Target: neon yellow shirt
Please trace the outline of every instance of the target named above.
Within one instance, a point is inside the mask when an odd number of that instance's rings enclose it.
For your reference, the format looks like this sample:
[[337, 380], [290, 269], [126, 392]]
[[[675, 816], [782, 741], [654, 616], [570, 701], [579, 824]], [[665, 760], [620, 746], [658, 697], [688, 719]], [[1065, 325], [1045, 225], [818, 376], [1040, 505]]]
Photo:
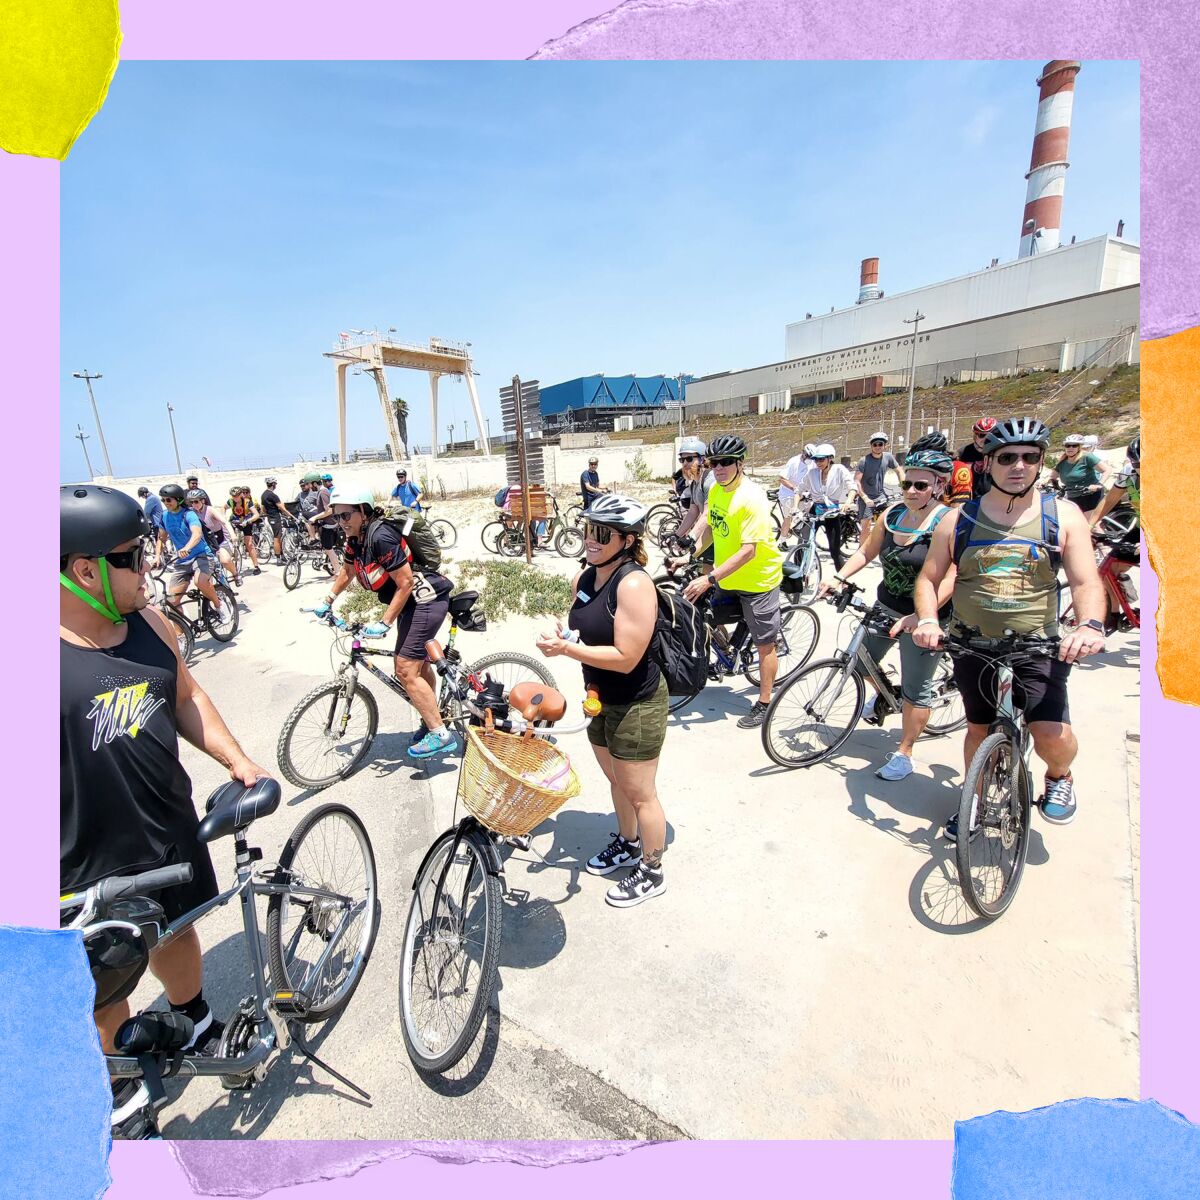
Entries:
[[769, 592], [781, 583], [783, 555], [776, 545], [774, 531], [769, 518], [770, 502], [765, 491], [758, 485], [744, 478], [733, 492], [714, 482], [708, 495], [708, 517], [713, 536], [715, 565], [719, 567], [748, 543], [756, 543], [754, 558], [721, 580], [717, 583], [722, 589], [758, 593]]

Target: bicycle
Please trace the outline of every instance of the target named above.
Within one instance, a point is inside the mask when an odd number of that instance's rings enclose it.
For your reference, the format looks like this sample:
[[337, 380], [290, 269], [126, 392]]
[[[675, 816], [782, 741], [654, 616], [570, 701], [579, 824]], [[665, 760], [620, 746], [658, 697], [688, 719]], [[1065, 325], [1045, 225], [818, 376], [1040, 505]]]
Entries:
[[[175, 1075], [219, 1077], [227, 1089], [246, 1089], [263, 1080], [285, 1049], [295, 1044], [301, 1053], [367, 1100], [370, 1096], [319, 1059], [308, 1044], [302, 1027], [334, 1018], [345, 1009], [358, 986], [374, 946], [381, 916], [375, 862], [369, 835], [359, 817], [342, 804], [325, 805], [304, 817], [288, 838], [276, 864], [254, 867], [262, 858], [261, 850], [248, 844], [246, 829], [278, 808], [282, 794], [277, 780], [262, 778], [249, 788], [233, 780], [211, 793], [196, 838], [204, 844], [232, 835], [237, 878], [231, 887], [168, 924], [152, 893], [190, 881], [193, 867], [186, 863], [104, 880], [80, 893], [69, 893], [60, 898], [60, 915], [78, 909], [68, 927], [81, 930], [93, 969], [101, 980], [108, 965], [104, 943], [119, 936], [133, 953], [132, 970], [115, 999], [130, 995], [147, 964], [150, 950], [164, 945], [231, 900], [240, 901], [252, 990], [236, 1007], [212, 1056], [182, 1049], [193, 1035], [193, 1023], [181, 1014], [149, 1011], [131, 1018], [115, 1033], [118, 1053], [105, 1056], [110, 1077], [145, 1081], [145, 1099], [114, 1131], [114, 1137], [157, 1138], [157, 1114], [167, 1101], [162, 1080]], [[256, 900], [267, 896], [265, 967]]]
[[[822, 570], [821, 556], [817, 544], [817, 533], [821, 515], [817, 505], [802, 515], [798, 514], [793, 518], [793, 530], [797, 535], [797, 544], [789, 553], [785, 565], [785, 574], [791, 582], [789, 586], [790, 594], [801, 603], [809, 603], [815, 598], [821, 582]], [[793, 570], [786, 569], [789, 563]]]
[[285, 561], [283, 572], [283, 582], [286, 590], [293, 590], [299, 585], [303, 566], [306, 562], [315, 571], [323, 571], [331, 578], [334, 573], [330, 566], [328, 555], [317, 538], [284, 543]]
[[661, 548], [666, 540], [674, 535], [687, 510], [677, 497], [668, 501], [655, 504], [648, 510], [645, 521], [645, 532], [650, 541]]
[[[1137, 592], [1129, 575], [1130, 555], [1137, 556], [1138, 548], [1129, 541], [1128, 536], [1116, 536], [1093, 529], [1091, 535], [1099, 559], [1098, 572], [1108, 598], [1108, 609], [1105, 621], [1106, 633], [1140, 628], [1140, 609]], [[1060, 622], [1066, 629], [1074, 629], [1076, 625], [1073, 600], [1066, 589], [1059, 594], [1068, 601], [1060, 614]], [[1118, 559], [1113, 552], [1116, 547], [1121, 547], [1125, 553]], [[1111, 547], [1107, 552], [1101, 547]]]
[[579, 789], [578, 779], [565, 757], [551, 745], [552, 735], [581, 731], [601, 707], [590, 692], [583, 721], [573, 727], [556, 724], [565, 714], [566, 701], [559, 692], [530, 683], [509, 689], [486, 684], [440, 653], [439, 643], [429, 642], [429, 656], [468, 714], [470, 743], [460, 768], [455, 813], [461, 800], [468, 814], [434, 840], [415, 874], [403, 938], [399, 985], [402, 1034], [410, 1060], [422, 1075], [441, 1074], [460, 1061], [476, 1037], [496, 986], [501, 938], [503, 865], [498, 846], [506, 838], [526, 836]]
[[960, 886], [970, 908], [985, 920], [995, 920], [1009, 908], [1021, 881], [1028, 853], [1033, 788], [1031, 768], [1033, 745], [1022, 711], [1013, 704], [1014, 664], [1023, 659], [1056, 658], [1060, 639], [1011, 633], [999, 639], [967, 636], [946, 638], [945, 647], [950, 657], [978, 654], [994, 665], [996, 684], [996, 714], [989, 732], [974, 755], [965, 775], [957, 816], [956, 859]]
[[[888, 634], [893, 623], [875, 607], [853, 597], [864, 589], [850, 582], [838, 593], [825, 597], [841, 615], [851, 608], [862, 616], [844, 649], [793, 674], [773, 696], [761, 731], [764, 750], [774, 763], [785, 768], [809, 767], [829, 758], [848, 740], [862, 717], [868, 679], [878, 692], [873, 720], [880, 724], [885, 716], [902, 711], [903, 698], [888, 671], [868, 654], [864, 643], [868, 632]], [[966, 717], [950, 665], [944, 658], [939, 663], [934, 683], [935, 697], [925, 733], [936, 738], [964, 728]]]
[[423, 514], [426, 518], [431, 529], [443, 550], [450, 549], [457, 543], [457, 529], [449, 520], [442, 518], [430, 518], [431, 505], [423, 505]]
[[[541, 537], [544, 544], [549, 544], [561, 557], [576, 558], [583, 553], [583, 536], [579, 530], [565, 523], [556, 499], [551, 497], [553, 515], [549, 518], [531, 518], [531, 526], [545, 519], [547, 527]], [[512, 520], [502, 523], [503, 527], [496, 536], [496, 550], [502, 557], [522, 557], [525, 552], [525, 528], [522, 519], [516, 515]], [[534, 545], [538, 540], [531, 528], [530, 535]]]
[[[206, 630], [217, 641], [227, 643], [235, 636], [240, 623], [240, 613], [237, 600], [223, 566], [213, 558], [213, 586], [219, 602], [216, 606], [193, 584], [174, 604], [167, 598], [165, 582], [162, 577], [164, 567], [159, 569], [156, 579], [163, 589], [160, 606], [177, 629], [177, 635], [182, 639], [184, 635], [178, 628], [178, 623], [186, 624], [192, 640], [184, 657], [190, 657], [194, 639]], [[196, 617], [192, 617], [183, 611], [183, 605], [195, 603], [197, 607]], [[183, 641], [180, 645], [183, 654]]]
[[[380, 723], [375, 694], [359, 682], [361, 668], [401, 699], [410, 702], [403, 685], [393, 674], [382, 671], [370, 659], [379, 658], [394, 659], [394, 649], [365, 646], [360, 636], [366, 624], [341, 622], [330, 613], [319, 619], [337, 631], [333, 650], [346, 655], [346, 661], [335, 669], [333, 680], [319, 685], [299, 700], [284, 722], [277, 742], [277, 762], [287, 781], [303, 789], [320, 790], [350, 776], [366, 762]], [[538, 661], [513, 651], [485, 655], [465, 670], [476, 676], [485, 675], [511, 685], [531, 678], [548, 687], [554, 687], [553, 677]], [[444, 652], [447, 660], [460, 665], [462, 656], [454, 646], [458, 630], [477, 631], [483, 628], [482, 618], [474, 612], [479, 593], [468, 590], [450, 598], [450, 629]], [[452, 687], [443, 680], [437, 695], [439, 713], [447, 725], [462, 733], [463, 716]]]

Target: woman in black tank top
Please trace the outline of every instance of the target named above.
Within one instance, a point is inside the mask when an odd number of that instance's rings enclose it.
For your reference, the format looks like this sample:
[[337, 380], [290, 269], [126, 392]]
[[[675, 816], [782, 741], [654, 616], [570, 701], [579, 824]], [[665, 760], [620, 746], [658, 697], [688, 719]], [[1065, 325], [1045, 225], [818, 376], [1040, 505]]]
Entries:
[[574, 601], [565, 631], [560, 621], [556, 635], [541, 635], [536, 644], [545, 656], [564, 655], [581, 662], [585, 684], [597, 693], [604, 709], [588, 726], [588, 736], [598, 762], [610, 784], [618, 828], [611, 843], [586, 863], [588, 872], [604, 876], [631, 867], [632, 873], [608, 890], [606, 900], [616, 907], [629, 907], [666, 891], [661, 862], [666, 843], [666, 820], [656, 792], [657, 763], [665, 737], [668, 709], [667, 686], [650, 647], [658, 613], [656, 588], [643, 569], [647, 556], [641, 541], [647, 509], [636, 501], [613, 495], [596, 498], [584, 515], [584, 546], [588, 565], [574, 581]]

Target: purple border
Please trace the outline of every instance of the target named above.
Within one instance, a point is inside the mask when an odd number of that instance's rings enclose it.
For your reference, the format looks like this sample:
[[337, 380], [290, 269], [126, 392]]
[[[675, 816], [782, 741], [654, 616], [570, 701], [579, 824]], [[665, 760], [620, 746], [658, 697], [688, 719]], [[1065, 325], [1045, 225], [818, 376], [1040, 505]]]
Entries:
[[[927, 26], [910, 6], [900, 18], [881, 0], [857, 6], [827, 6], [804, 25], [805, 2], [790, 4], [787, 22], [762, 21], [740, 41], [742, 56], [1019, 57], [1048, 59], [1061, 54], [1143, 58], [1144, 96], [1144, 221], [1155, 255], [1147, 251], [1147, 311], [1160, 313], [1162, 333], [1196, 311], [1195, 238], [1183, 231], [1195, 228], [1194, 133], [1196, 126], [1195, 31], [1180, 0], [1155, 5], [1135, 27], [1128, 8], [1071, 1], [1056, 8], [1041, 46], [1028, 41], [1028, 12], [1003, 13], [994, 1], [971, 0], [950, 12], [940, 3], [927, 4]], [[123, 6], [124, 58], [352, 58], [363, 54], [363, 29], [370, 27], [373, 50], [400, 57], [523, 57], [597, 11], [591, 0], [535, 0], [517, 10], [466, 0], [450, 22], [444, 13], [376, 0], [345, 0], [336, 22], [319, 0], [214, 0], [185, 14], [156, 0], [126, 0]], [[52, 162], [0, 155], [0, 213], [6, 233], [6, 280], [0, 314], [21, 352], [5, 355], [2, 395], [21, 406], [19, 428], [29, 446], [56, 445], [55, 377], [58, 358], [58, 166]], [[573, 1186], [650, 1180], [664, 1166], [680, 1184], [713, 1182], [749, 1167], [765, 1179], [800, 1180], [839, 1196], [881, 1191], [899, 1197], [945, 1194], [951, 1149], [947, 1142], [666, 1145], [570, 1168]], [[1173, 836], [1166, 820], [1152, 818], [1143, 830], [1142, 1092], [1195, 1119], [1200, 1113], [1200, 1051], [1192, 1013], [1199, 974], [1186, 953], [1196, 942], [1181, 882], [1193, 872], [1189, 839]], [[26, 777], [10, 812], [34, 804], [39, 815], [4, 840], [0, 870], [4, 921], [49, 924], [54, 917], [39, 890], [55, 873], [54, 821], [40, 813], [53, 802]], [[1153, 810], [1192, 802], [1189, 794], [1174, 801], [1175, 781], [1189, 778], [1182, 748], [1198, 731], [1195, 711], [1163, 702], [1153, 675], [1146, 674], [1143, 711], [1146, 745], [1145, 794], [1153, 798]], [[46, 713], [55, 688], [43, 658], [26, 648], [42, 645], [40, 627], [16, 642], [3, 711], [29, 763], [54, 761], [48, 721], [28, 721], [28, 712]], [[182, 1174], [166, 1146], [119, 1146], [113, 1153], [114, 1197], [125, 1200], [181, 1192]], [[290, 1198], [384, 1195], [414, 1182], [414, 1172], [444, 1169], [428, 1160], [408, 1159], [372, 1167], [364, 1177], [292, 1188]], [[488, 1173], [490, 1186], [524, 1192], [549, 1185], [548, 1173], [492, 1164], [461, 1169]], [[51, 471], [17, 455], [20, 494], [35, 495]], [[51, 597], [24, 606], [22, 621], [48, 622]], [[655, 51], [626, 42], [629, 57], [671, 56], [669, 46]], [[709, 24], [728, 17], [732, 4], [707, 5]], [[679, 26], [694, 28], [700, 12], [675, 8]], [[53, 577], [37, 563], [35, 593]], [[1153, 630], [1146, 630], [1146, 662], [1153, 662]], [[1146, 578], [1146, 608], [1151, 611], [1154, 580]], [[780, 5], [764, 0], [756, 8], [781, 12]], [[1072, 28], [1073, 45], [1059, 44]], [[1155, 297], [1174, 299], [1156, 308]]]

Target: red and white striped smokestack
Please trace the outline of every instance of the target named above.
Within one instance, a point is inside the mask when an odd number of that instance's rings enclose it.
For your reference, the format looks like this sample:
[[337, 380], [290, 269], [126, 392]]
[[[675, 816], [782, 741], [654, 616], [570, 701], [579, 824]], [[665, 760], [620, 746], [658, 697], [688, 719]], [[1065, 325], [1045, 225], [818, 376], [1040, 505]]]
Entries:
[[860, 291], [856, 303], [861, 304], [868, 301], [878, 299], [880, 295], [878, 284], [878, 275], [879, 259], [876, 257], [863, 259], [861, 263], [860, 276]]
[[1075, 78], [1082, 66], [1078, 61], [1054, 60], [1046, 64], [1038, 81], [1040, 89], [1036, 124], [1022, 225], [1019, 257], [1056, 248], [1060, 245], [1061, 217], [1074, 94]]

